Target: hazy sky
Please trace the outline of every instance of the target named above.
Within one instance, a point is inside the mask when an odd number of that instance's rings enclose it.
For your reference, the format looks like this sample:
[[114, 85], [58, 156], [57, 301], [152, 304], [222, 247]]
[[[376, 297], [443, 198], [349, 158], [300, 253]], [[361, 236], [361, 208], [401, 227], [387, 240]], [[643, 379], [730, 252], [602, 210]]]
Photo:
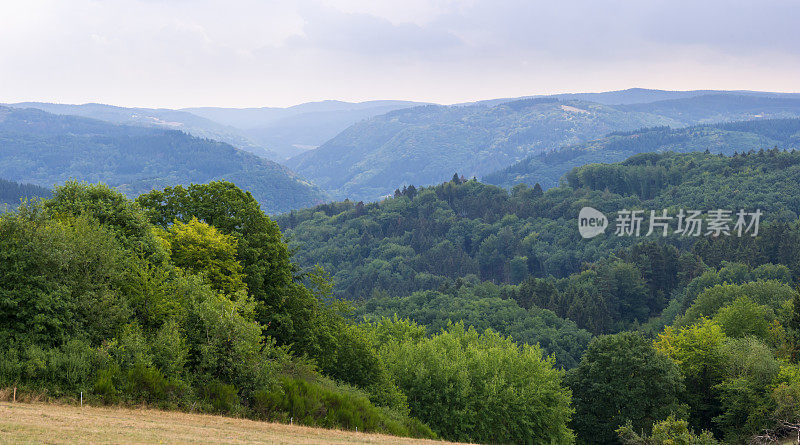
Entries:
[[142, 0], [0, 0], [0, 103], [33, 100], [73, 103], [98, 102], [130, 106], [284, 106], [314, 100], [410, 99], [443, 103], [546, 93], [598, 91], [639, 87], [669, 89], [742, 89], [800, 92], [800, 0], [507, 0], [473, 1], [421, 0], [262, 1]]

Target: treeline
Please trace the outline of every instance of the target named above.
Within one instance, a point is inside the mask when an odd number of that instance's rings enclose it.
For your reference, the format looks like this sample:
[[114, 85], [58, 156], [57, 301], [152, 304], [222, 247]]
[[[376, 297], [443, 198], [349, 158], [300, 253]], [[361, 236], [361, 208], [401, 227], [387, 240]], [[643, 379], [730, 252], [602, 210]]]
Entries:
[[[276, 217], [297, 251], [298, 263], [307, 266], [318, 264], [333, 272], [338, 294], [349, 299], [368, 299], [376, 289], [394, 296], [407, 295], [418, 290], [433, 290], [469, 273], [498, 284], [519, 284], [529, 276], [563, 278], [581, 271], [584, 263], [594, 262], [636, 242], [636, 238], [607, 235], [590, 240], [581, 239], [575, 226], [579, 209], [588, 205], [607, 213], [613, 227], [615, 211], [626, 209], [661, 210], [696, 209], [763, 210], [763, 235], [756, 243], [772, 242], [759, 257], [782, 263], [775, 250], [783, 248], [770, 233], [789, 229], [769, 226], [795, 220], [800, 212], [800, 154], [772, 149], [727, 157], [702, 153], [680, 154], [641, 154], [619, 164], [590, 165], [572, 170], [567, 176], [565, 185], [542, 192], [541, 188], [519, 185], [510, 191], [473, 181], [453, 180], [435, 187], [408, 187], [394, 198], [368, 204], [345, 201], [292, 212]], [[666, 241], [677, 248], [690, 249], [699, 238], [671, 236]], [[709, 260], [714, 254], [698, 248], [697, 253]], [[713, 242], [751, 242], [725, 238]]]
[[331, 297], [331, 284], [324, 270], [300, 271], [276, 224], [261, 211], [253, 196], [226, 182], [170, 188], [141, 195], [135, 202], [105, 186], [71, 182], [56, 188], [51, 199], [23, 204], [16, 211], [0, 215], [0, 385], [55, 398], [75, 399], [81, 391], [87, 403], [148, 404], [165, 408], [219, 413], [252, 418], [402, 435], [486, 442], [572, 443], [570, 391], [562, 384], [564, 372], [535, 345], [519, 344], [489, 329], [481, 332], [457, 322], [435, 332], [399, 318], [377, 318], [356, 323], [347, 304]]
[[656, 127], [627, 132], [613, 132], [602, 138], [577, 145], [569, 146], [542, 153], [534, 154], [499, 171], [483, 176], [482, 180], [488, 183], [510, 188], [519, 183], [534, 184], [539, 183], [546, 188], [557, 186], [562, 176], [574, 168], [589, 164], [620, 162], [635, 154], [673, 151], [683, 153], [708, 151], [712, 153], [729, 155], [766, 149], [777, 146], [783, 149], [795, 149], [800, 147], [800, 119], [765, 119], [715, 124], [698, 125], [685, 128]]
[[6, 204], [13, 207], [18, 206], [22, 200], [39, 198], [40, 197], [45, 198], [51, 196], [51, 191], [46, 188], [31, 184], [22, 184], [0, 178], [0, 205]]

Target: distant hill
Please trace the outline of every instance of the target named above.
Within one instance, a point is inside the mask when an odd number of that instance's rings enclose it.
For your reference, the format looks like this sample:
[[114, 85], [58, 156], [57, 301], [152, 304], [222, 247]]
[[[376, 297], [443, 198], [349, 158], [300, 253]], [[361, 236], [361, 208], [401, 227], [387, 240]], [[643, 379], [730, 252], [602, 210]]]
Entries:
[[165, 109], [129, 108], [100, 104], [86, 104], [78, 105], [35, 102], [24, 102], [7, 105], [16, 108], [36, 108], [54, 114], [79, 116], [119, 124], [160, 128], [165, 129], [180, 130], [198, 137], [213, 139], [228, 143], [236, 147], [269, 159], [274, 159], [279, 156], [270, 150], [251, 141], [238, 129], [224, 125], [185, 111]]
[[514, 98], [499, 98], [470, 103], [479, 103], [487, 105], [495, 105], [506, 102], [529, 98], [537, 98], [546, 97], [567, 100], [580, 100], [594, 102], [607, 105], [626, 105], [650, 103], [660, 101], [683, 99], [707, 95], [723, 94], [728, 95], [739, 95], [770, 98], [789, 98], [800, 99], [800, 93], [786, 93], [738, 90], [734, 91], [724, 90], [694, 90], [682, 91], [636, 88], [628, 88], [630, 89], [603, 92], [587, 93], [563, 93], [548, 95], [537, 95]]
[[563, 145], [586, 141], [620, 129], [630, 130], [644, 126], [665, 125], [679, 125], [677, 121], [646, 113], [621, 111], [613, 107], [587, 102], [540, 98], [514, 101], [492, 106], [481, 104], [461, 106], [425, 106], [395, 111], [355, 124], [317, 149], [302, 154], [287, 161], [288, 166], [313, 181], [339, 198], [375, 199], [407, 184], [432, 184], [451, 176], [456, 171], [468, 176], [480, 176], [508, 165], [528, 155]]
[[722, 94], [716, 93], [680, 99], [666, 100], [640, 104], [618, 105], [619, 109], [625, 111], [653, 113], [678, 121], [685, 125], [765, 118], [787, 118], [800, 116], [800, 95], [789, 95], [778, 97], [765, 97], [752, 94]]
[[420, 105], [420, 102], [382, 100], [357, 103], [334, 101], [312, 102], [285, 108], [215, 108], [211, 107], [197, 108], [188, 108], [183, 110], [219, 123], [240, 129], [244, 135], [257, 144], [276, 152], [280, 159], [285, 159], [321, 145], [354, 123], [395, 110]]
[[21, 200], [40, 198], [46, 198], [51, 196], [51, 191], [46, 188], [31, 184], [22, 184], [4, 179], [0, 179], [0, 212], [6, 204], [11, 207], [15, 207], [19, 204]]
[[554, 151], [530, 156], [506, 168], [484, 176], [482, 181], [508, 188], [520, 183], [532, 185], [538, 183], [545, 188], [556, 187], [560, 178], [574, 167], [595, 163], [609, 163], [618, 162], [638, 153], [671, 151], [681, 153], [708, 150], [712, 153], [732, 154], [771, 148], [776, 146], [786, 149], [800, 149], [800, 119], [765, 119], [749, 121], [699, 126], [677, 129], [666, 127], [642, 129], [637, 131], [613, 133], [600, 139]]
[[282, 160], [318, 146], [356, 122], [391, 111], [423, 104], [418, 102], [381, 100], [356, 103], [333, 101], [311, 102], [285, 108], [231, 108], [201, 107], [176, 110], [170, 109], [130, 108], [95, 103], [78, 105], [35, 102], [26, 102], [6, 105], [17, 108], [35, 108], [55, 114], [80, 116], [120, 124], [180, 130], [198, 137], [213, 139], [228, 143], [238, 148], [271, 160]]
[[261, 204], [264, 211], [271, 213], [318, 204], [325, 200], [325, 194], [314, 186], [300, 179], [285, 167], [238, 149], [226, 143], [195, 137], [180, 131], [112, 124], [102, 121], [74, 116], [55, 115], [40, 110], [0, 107], [0, 177], [47, 187], [72, 179], [106, 183], [133, 197], [153, 189], [180, 184], [199, 183], [223, 179], [228, 180], [251, 192]]
[[286, 161], [288, 166], [332, 193], [336, 198], [377, 199], [406, 184], [425, 185], [439, 182], [457, 172], [468, 177], [485, 175], [508, 166], [526, 157], [589, 141], [615, 131], [630, 131], [637, 128], [658, 126], [679, 127], [696, 124], [752, 119], [800, 117], [800, 99], [792, 95], [779, 96], [772, 93], [716, 93], [691, 96], [690, 92], [629, 91], [606, 93], [605, 99], [621, 100], [665, 97], [676, 94], [687, 94], [691, 97], [646, 103], [615, 105], [547, 97], [522, 99], [494, 104], [481, 103], [452, 106], [426, 106], [395, 111], [355, 124], [318, 148]]

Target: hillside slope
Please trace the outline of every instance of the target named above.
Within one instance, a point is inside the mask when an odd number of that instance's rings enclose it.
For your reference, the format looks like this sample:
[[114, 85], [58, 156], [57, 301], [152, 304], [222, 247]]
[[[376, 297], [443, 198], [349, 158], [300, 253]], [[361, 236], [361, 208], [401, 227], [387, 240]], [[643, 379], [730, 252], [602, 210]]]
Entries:
[[486, 175], [481, 179], [488, 183], [508, 188], [520, 183], [532, 185], [538, 183], [545, 188], [556, 187], [560, 178], [573, 168], [592, 163], [618, 162], [638, 153], [671, 151], [681, 153], [707, 150], [712, 153], [730, 154], [770, 148], [777, 146], [784, 149], [800, 149], [800, 119], [766, 119], [722, 124], [695, 126], [679, 129], [664, 127], [644, 129], [638, 131], [613, 133], [603, 138], [554, 151], [530, 156], [504, 169]]
[[94, 182], [101, 181], [117, 188], [130, 197], [158, 188], [180, 184], [197, 183], [215, 180], [228, 180], [251, 192], [265, 211], [271, 213], [304, 207], [322, 202], [326, 197], [319, 189], [300, 179], [285, 167], [235, 148], [229, 144], [191, 136], [179, 131], [120, 125], [73, 116], [60, 116], [33, 109], [0, 108], [0, 176], [18, 182], [26, 182], [46, 187], [72, 179]]
[[479, 176], [508, 165], [530, 154], [554, 147], [586, 141], [615, 130], [626, 130], [657, 125], [678, 125], [677, 121], [646, 113], [621, 111], [615, 108], [594, 103], [541, 98], [508, 102], [493, 106], [478, 104], [463, 106], [426, 106], [396, 111], [355, 124], [318, 148], [288, 160], [287, 165], [339, 198], [376, 199], [405, 184], [432, 184], [451, 176], [454, 170], [468, 176]]
[[395, 110], [424, 104], [418, 102], [381, 100], [356, 103], [329, 100], [331, 101], [311, 102], [285, 108], [245, 108], [241, 109], [208, 107], [190, 108], [184, 110], [220, 123], [240, 129], [250, 140], [277, 153], [281, 159], [285, 159], [321, 145], [354, 123]]
[[5, 204], [14, 207], [20, 203], [20, 200], [33, 199], [41, 197], [45, 198], [51, 196], [51, 191], [46, 188], [31, 184], [22, 184], [0, 178], [0, 211]]
[[[683, 98], [635, 104], [605, 105], [592, 102], [545, 97], [500, 102], [490, 101], [454, 106], [425, 106], [396, 111], [355, 124], [320, 147], [290, 159], [287, 165], [338, 197], [369, 201], [392, 193], [395, 188], [408, 184], [425, 185], [437, 183], [452, 176], [454, 171], [469, 177], [481, 176], [506, 167], [528, 156], [588, 141], [616, 131], [628, 131], [643, 127], [666, 126], [673, 127], [740, 120], [800, 117], [800, 100], [794, 96], [762, 96], [757, 93], [707, 93], [700, 91]], [[620, 101], [675, 96], [664, 92], [626, 90], [598, 95], [578, 95], [574, 97], [595, 97], [599, 100]]]
[[94, 103], [78, 105], [35, 102], [25, 102], [6, 105], [15, 108], [35, 108], [52, 114], [79, 116], [117, 124], [176, 130], [180, 130], [198, 137], [218, 140], [230, 144], [235, 147], [269, 159], [274, 159], [279, 156], [267, 148], [252, 141], [237, 128], [221, 124], [197, 115], [181, 110], [138, 108], [130, 108]]

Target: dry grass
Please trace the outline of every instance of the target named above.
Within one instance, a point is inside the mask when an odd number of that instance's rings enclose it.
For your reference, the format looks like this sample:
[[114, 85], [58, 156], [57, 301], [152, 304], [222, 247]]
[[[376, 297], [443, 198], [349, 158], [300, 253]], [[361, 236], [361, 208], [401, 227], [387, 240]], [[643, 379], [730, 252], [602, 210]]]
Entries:
[[153, 410], [110, 407], [99, 407], [30, 403], [0, 402], [0, 443], [170, 443], [305, 444], [443, 444], [444, 442], [411, 439], [382, 435], [323, 429], [263, 422], [217, 416]]

